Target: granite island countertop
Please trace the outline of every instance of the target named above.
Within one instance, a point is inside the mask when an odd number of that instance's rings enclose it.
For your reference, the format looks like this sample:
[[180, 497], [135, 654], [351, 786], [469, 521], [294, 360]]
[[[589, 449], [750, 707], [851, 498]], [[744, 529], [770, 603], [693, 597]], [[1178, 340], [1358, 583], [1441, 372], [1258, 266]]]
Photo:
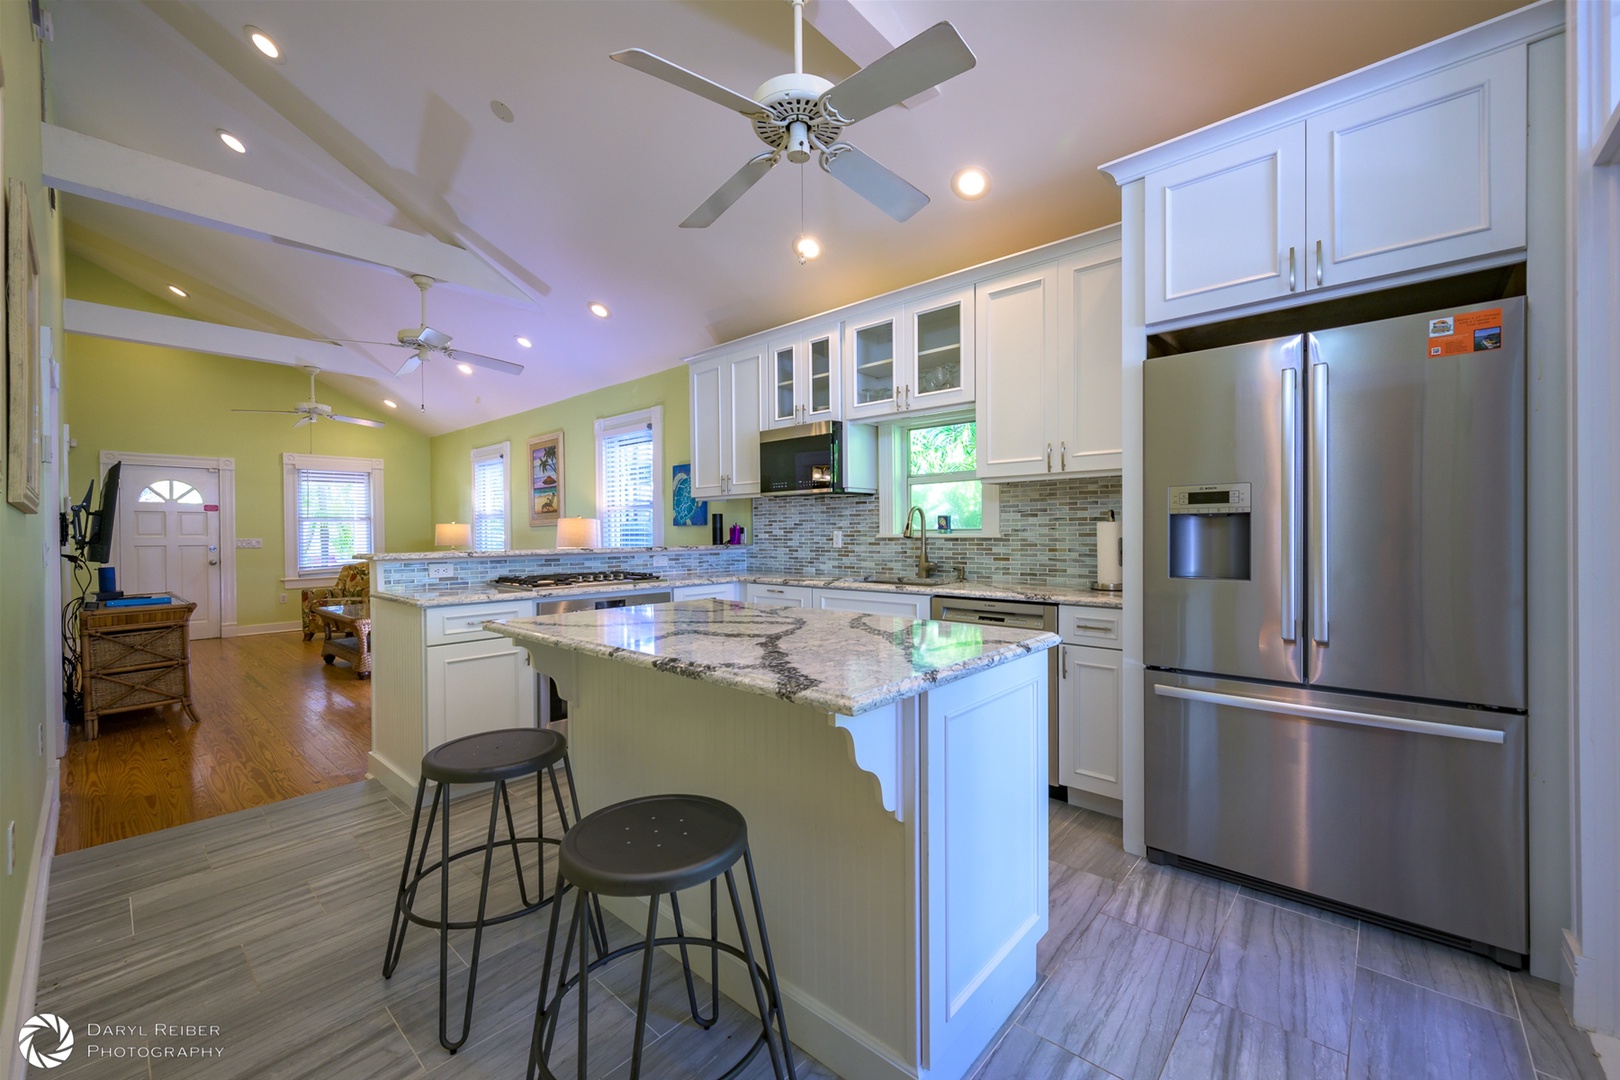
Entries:
[[671, 574], [653, 581], [581, 584], [528, 590], [497, 590], [492, 586], [460, 584], [440, 587], [429, 585], [406, 589], [374, 590], [371, 597], [423, 607], [434, 607], [522, 598], [535, 599], [572, 596], [609, 596], [693, 586], [745, 582], [830, 589], [1011, 600], [1118, 609], [1123, 608], [1122, 594], [1092, 591], [1086, 582], [1070, 581], [1035, 584], [978, 580], [963, 582], [944, 579], [928, 584], [872, 582], [852, 577], [790, 576], [745, 572]]
[[572, 612], [487, 623], [486, 628], [522, 644], [533, 643], [638, 665], [755, 694], [779, 698], [841, 715], [855, 715], [1059, 644], [1059, 637], [1052, 633], [813, 609], [762, 606], [722, 600], [694, 600], [667, 604]]

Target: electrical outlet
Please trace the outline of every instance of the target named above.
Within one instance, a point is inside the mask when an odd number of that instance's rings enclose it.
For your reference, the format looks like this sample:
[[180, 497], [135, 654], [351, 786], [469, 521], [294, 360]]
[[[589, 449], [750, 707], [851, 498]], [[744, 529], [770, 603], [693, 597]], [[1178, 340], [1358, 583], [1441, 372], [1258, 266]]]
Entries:
[[287, 603], [288, 594], [284, 592], [279, 594], [279, 603], [283, 604]]
[[443, 579], [455, 576], [455, 568], [447, 563], [434, 563], [429, 566], [428, 571], [429, 578], [434, 579]]
[[843, 545], [843, 530], [835, 528], [832, 532], [832, 546], [835, 548], [841, 548]]
[[263, 538], [238, 538], [235, 546], [239, 549], [262, 549], [263, 545]]
[[7, 825], [6, 854], [6, 872], [8, 876], [14, 873], [15, 865], [15, 821], [13, 820]]
[[652, 559], [652, 566], [656, 569], [668, 568], [669, 563], [668, 557], [664, 555], [655, 555]]

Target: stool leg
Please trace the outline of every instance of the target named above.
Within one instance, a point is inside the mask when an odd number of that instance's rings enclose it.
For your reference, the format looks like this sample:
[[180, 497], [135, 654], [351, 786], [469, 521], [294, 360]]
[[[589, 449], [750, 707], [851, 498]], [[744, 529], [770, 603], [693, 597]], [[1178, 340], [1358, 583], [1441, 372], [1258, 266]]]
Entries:
[[[676, 892], [670, 892], [670, 898], [679, 946], [691, 1017], [702, 1028], [707, 1030], [716, 1022], [718, 1014], [716, 1007], [709, 1017], [705, 1018], [700, 1012], [696, 1001], [694, 981], [690, 966], [684, 928]], [[718, 950], [710, 949], [714, 967], [713, 976], [717, 976]], [[711, 912], [714, 896], [711, 890]]]
[[[566, 940], [559, 959], [557, 991], [545, 1011], [545, 1031], [540, 1047], [541, 1059], [549, 1058], [562, 999], [567, 989], [568, 979], [567, 969], [572, 960], [573, 946], [577, 932], [582, 939], [586, 932], [583, 927], [588, 920], [585, 897], [581, 894], [571, 915]], [[547, 957], [543, 974], [542, 996], [544, 993], [544, 983], [549, 980], [550, 965], [555, 937], [554, 932], [548, 939]], [[558, 900], [553, 900], [553, 932], [557, 925]], [[565, 885], [559, 868], [557, 886], [558, 896]]]
[[769, 982], [770, 996], [776, 1012], [776, 1018], [789, 1080], [796, 1080], [791, 1045], [786, 1028], [784, 1007], [768, 937], [761, 899], [750, 848], [745, 846], [744, 859], [752, 900]]
[[[649, 899], [649, 913], [644, 946], [642, 974], [636, 1009], [636, 1026], [630, 1075], [629, 1080], [639, 1080], [650, 993], [651, 976], [655, 950], [659, 897], [656, 893]], [[582, 1047], [585, 1038], [584, 999], [582, 994], [581, 999], [580, 1035]], [[583, 974], [584, 944], [582, 939], [581, 946], [582, 968]], [[581, 1080], [585, 1080], [583, 1069], [583, 1052], [580, 1059], [582, 1064]]]
[[[608, 942], [605, 926], [605, 921], [599, 899], [593, 893], [591, 899], [595, 917], [591, 930], [597, 950], [599, 958], [607, 956]], [[576, 823], [582, 818], [569, 757], [565, 754], [562, 760], [565, 774], [569, 787], [570, 798]], [[570, 825], [563, 807], [560, 793], [557, 789], [555, 766], [551, 766], [551, 779], [563, 830], [567, 831]]]
[[423, 778], [419, 782], [408, 843], [402, 867], [401, 878], [392, 920], [388, 944], [385, 950], [384, 977], [389, 979], [396, 969], [402, 952], [405, 934], [410, 920], [404, 915], [413, 907], [416, 887], [431, 839], [433, 817], [438, 808], [439, 786], [435, 786], [434, 800], [429, 812], [427, 830], [417, 862], [416, 877], [411, 874], [412, 855], [416, 852], [416, 841], [427, 780]]
[[[589, 923], [589, 910], [585, 894], [581, 889], [576, 917], [581, 924], [579, 937], [578, 1013], [577, 1026], [577, 1080], [588, 1080], [587, 1061], [588, 1025], [589, 948], [584, 925]], [[631, 1080], [637, 1080], [641, 1040], [644, 1027], [644, 1012], [637, 1012], [636, 1063], [632, 1065]]]
[[779, 1080], [783, 1080], [784, 1074], [771, 1023], [772, 1007], [767, 1004], [766, 995], [759, 974], [760, 969], [755, 959], [733, 872], [730, 868], [724, 872], [749, 975], [773, 1068], [773, 1076]]
[[[523, 870], [509, 795], [505, 782], [501, 781], [497, 785], [505, 816], [519, 890], [521, 903], [524, 907], [532, 906], [533, 902], [529, 898]], [[542, 813], [537, 805], [537, 815]]]
[[[453, 1054], [467, 1041], [470, 1031], [482, 934], [484, 925], [495, 841], [501, 806], [506, 797], [505, 781], [497, 781], [493, 792], [477, 914], [474, 927], [474, 941], [471, 953], [462, 1027], [460, 1037], [452, 1042], [447, 1035], [447, 970], [441, 965], [440, 992], [440, 1043]], [[441, 879], [441, 921], [447, 926], [449, 922], [448, 886], [450, 859], [449, 846], [448, 799], [446, 799], [443, 844], [445, 862]], [[448, 930], [441, 935], [441, 959], [447, 962]]]

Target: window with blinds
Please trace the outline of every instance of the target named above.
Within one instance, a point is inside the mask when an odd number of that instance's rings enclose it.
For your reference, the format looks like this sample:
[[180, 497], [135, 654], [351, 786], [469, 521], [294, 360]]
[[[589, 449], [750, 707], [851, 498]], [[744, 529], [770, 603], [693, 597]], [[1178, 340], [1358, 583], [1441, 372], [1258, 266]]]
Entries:
[[299, 574], [312, 574], [332, 571], [361, 554], [373, 551], [371, 473], [298, 468], [296, 480], [296, 569]]
[[598, 423], [599, 466], [597, 515], [600, 523], [601, 544], [605, 547], [653, 547], [661, 538], [657, 517], [659, 498], [656, 471], [655, 421], [645, 413], [612, 421]]
[[476, 449], [472, 454], [473, 476], [473, 510], [472, 531], [473, 549], [483, 551], [502, 551], [508, 548], [507, 512], [508, 496], [507, 444]]

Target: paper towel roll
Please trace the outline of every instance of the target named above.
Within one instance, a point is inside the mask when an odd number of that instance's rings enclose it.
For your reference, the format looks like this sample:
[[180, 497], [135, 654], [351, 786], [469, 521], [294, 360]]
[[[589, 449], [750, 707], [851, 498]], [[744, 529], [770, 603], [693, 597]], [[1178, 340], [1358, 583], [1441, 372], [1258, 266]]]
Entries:
[[1120, 560], [1120, 523], [1115, 521], [1098, 521], [1096, 525], [1097, 563], [1097, 572], [1096, 577], [1098, 585], [1118, 585], [1122, 583]]

